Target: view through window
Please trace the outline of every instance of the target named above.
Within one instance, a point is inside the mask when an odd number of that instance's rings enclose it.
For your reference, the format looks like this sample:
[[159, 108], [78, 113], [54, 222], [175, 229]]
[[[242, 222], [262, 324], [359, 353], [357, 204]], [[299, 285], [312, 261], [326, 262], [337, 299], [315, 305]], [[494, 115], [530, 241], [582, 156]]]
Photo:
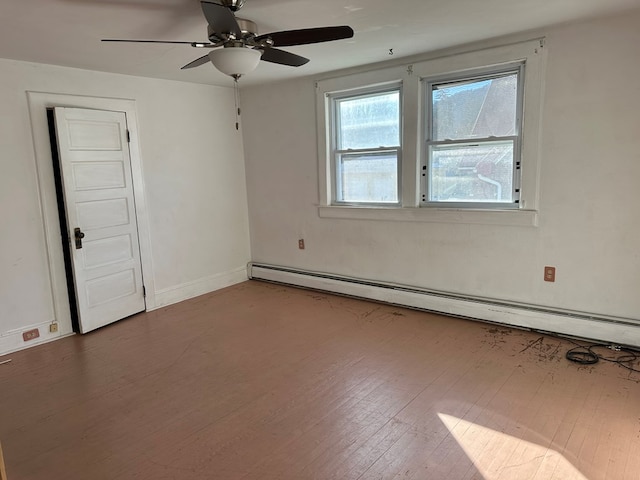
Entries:
[[494, 73], [472, 78], [456, 78], [438, 82], [427, 82], [427, 137], [424, 191], [422, 199], [425, 204], [446, 202], [468, 204], [518, 204], [518, 192], [519, 148], [521, 97], [519, 84], [520, 70], [516, 69], [508, 72]]
[[364, 203], [397, 204], [399, 200], [399, 180], [400, 130], [400, 92], [398, 88], [390, 91], [372, 92], [333, 98], [334, 113], [333, 118], [335, 136], [335, 203]]

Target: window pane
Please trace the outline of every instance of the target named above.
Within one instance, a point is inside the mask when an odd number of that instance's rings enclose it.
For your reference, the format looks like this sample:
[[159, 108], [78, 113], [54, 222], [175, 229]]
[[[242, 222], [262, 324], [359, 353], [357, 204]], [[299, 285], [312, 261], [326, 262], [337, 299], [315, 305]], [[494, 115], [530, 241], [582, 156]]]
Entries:
[[341, 150], [400, 146], [400, 139], [399, 128], [400, 120], [399, 91], [341, 99], [336, 101], [337, 110], [338, 134], [337, 148]]
[[430, 146], [430, 175], [431, 183], [429, 191], [429, 200], [444, 202], [513, 202], [513, 141], [504, 141], [500, 142], [489, 142], [472, 145], [464, 145]]
[[509, 136], [516, 135], [517, 88], [518, 76], [517, 72], [497, 77], [463, 81], [432, 85], [433, 141], [475, 138], [486, 138], [492, 136]]
[[342, 202], [398, 203], [398, 168], [397, 155], [394, 151], [368, 154], [344, 154], [339, 156], [337, 164], [337, 185], [336, 200]]

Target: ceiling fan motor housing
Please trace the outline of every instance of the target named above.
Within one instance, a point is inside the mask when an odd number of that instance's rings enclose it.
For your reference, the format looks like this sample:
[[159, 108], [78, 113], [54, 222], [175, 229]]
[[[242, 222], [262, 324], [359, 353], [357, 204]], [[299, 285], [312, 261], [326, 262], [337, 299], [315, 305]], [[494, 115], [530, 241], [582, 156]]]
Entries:
[[[255, 22], [249, 20], [236, 17], [236, 20], [238, 24], [242, 33], [243, 38], [254, 37], [258, 35], [258, 30], [257, 26]], [[215, 32], [212, 26], [208, 24], [207, 31], [208, 37], [211, 42], [216, 43], [226, 39], [220, 32]]]
[[221, 3], [224, 6], [235, 12], [236, 11], [240, 9], [244, 4], [245, 0], [222, 0]]
[[256, 23], [252, 21], [242, 18], [236, 17], [236, 20], [242, 32], [243, 36], [250, 35], [257, 36], [258, 30]]

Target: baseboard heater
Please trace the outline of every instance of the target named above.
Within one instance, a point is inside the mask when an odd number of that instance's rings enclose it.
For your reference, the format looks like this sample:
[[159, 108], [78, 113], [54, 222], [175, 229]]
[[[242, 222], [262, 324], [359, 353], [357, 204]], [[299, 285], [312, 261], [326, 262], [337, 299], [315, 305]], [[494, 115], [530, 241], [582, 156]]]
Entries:
[[459, 317], [508, 325], [538, 331], [635, 347], [640, 347], [640, 320], [617, 317], [608, 317], [582, 312], [553, 309], [533, 305], [505, 302], [489, 298], [471, 297], [395, 284], [361, 279], [338, 275], [258, 263], [248, 263], [248, 278], [261, 280], [377, 301], [400, 306]]

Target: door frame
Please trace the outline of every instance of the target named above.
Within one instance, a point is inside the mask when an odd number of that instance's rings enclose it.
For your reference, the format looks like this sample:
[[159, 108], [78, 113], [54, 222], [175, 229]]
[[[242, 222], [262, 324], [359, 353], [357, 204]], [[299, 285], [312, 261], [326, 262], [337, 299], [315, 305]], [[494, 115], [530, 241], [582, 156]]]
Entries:
[[156, 309], [153, 267], [151, 251], [150, 230], [144, 183], [142, 158], [139, 140], [138, 125], [135, 100], [27, 91], [28, 102], [33, 139], [38, 185], [38, 194], [41, 207], [48, 263], [54, 319], [59, 325], [60, 336], [73, 333], [60, 228], [58, 216], [58, 208], [65, 208], [58, 205], [56, 194], [47, 113], [47, 108], [62, 107], [80, 108], [123, 112], [126, 114], [130, 140], [129, 144], [136, 217], [138, 225], [139, 243], [144, 285], [146, 293], [146, 310]]

